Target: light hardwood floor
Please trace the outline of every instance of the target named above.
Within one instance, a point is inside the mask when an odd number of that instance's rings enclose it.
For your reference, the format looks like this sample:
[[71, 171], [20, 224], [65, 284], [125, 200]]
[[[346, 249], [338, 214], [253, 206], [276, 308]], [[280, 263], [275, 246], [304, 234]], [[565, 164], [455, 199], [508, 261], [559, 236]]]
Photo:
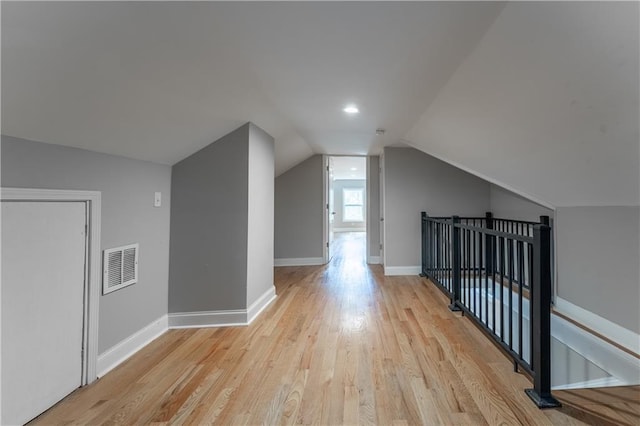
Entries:
[[555, 392], [564, 405], [561, 409], [539, 411], [522, 391], [532, 385], [526, 377], [512, 371], [512, 363], [466, 319], [447, 310], [447, 300], [433, 285], [418, 277], [384, 277], [381, 266], [366, 266], [356, 238], [348, 238], [329, 265], [318, 267], [285, 267], [274, 270], [278, 299], [248, 327], [171, 330], [91, 386], [80, 389], [38, 418], [32, 424], [236, 424], [407, 425], [411, 424], [484, 425], [572, 425], [577, 424], [640, 425], [639, 387]]

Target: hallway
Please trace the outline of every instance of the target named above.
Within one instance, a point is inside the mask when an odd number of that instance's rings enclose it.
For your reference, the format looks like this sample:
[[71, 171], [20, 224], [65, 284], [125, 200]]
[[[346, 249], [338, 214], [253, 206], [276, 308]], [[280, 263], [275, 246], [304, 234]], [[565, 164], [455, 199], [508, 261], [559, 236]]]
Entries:
[[367, 424], [390, 425], [481, 425], [510, 424], [542, 425], [561, 424], [636, 425], [640, 420], [639, 388], [627, 388], [556, 392], [564, 408], [539, 411], [522, 390], [532, 385], [525, 376], [513, 372], [511, 362], [468, 320], [449, 311], [441, 291], [417, 276], [385, 277], [379, 265], [366, 266], [363, 253], [364, 235], [345, 234], [333, 261], [328, 266], [276, 267], [275, 276], [278, 298], [250, 326], [170, 330], [93, 385], [78, 390], [32, 423], [37, 424], [145, 424], [153, 422], [167, 424], [297, 424], [346, 425]]

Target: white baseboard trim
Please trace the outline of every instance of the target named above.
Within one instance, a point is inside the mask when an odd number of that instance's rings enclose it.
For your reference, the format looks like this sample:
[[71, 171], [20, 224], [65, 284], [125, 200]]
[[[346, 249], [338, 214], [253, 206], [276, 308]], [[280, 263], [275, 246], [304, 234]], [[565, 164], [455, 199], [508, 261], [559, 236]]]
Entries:
[[97, 363], [97, 376], [102, 377], [152, 341], [168, 330], [168, 319], [167, 314], [163, 316], [123, 340], [98, 356]]
[[412, 275], [416, 275], [420, 274], [421, 270], [421, 266], [384, 266], [384, 272], [385, 276], [391, 276]]
[[102, 377], [169, 329], [182, 328], [218, 327], [223, 326], [244, 326], [250, 323], [272, 302], [276, 299], [275, 287], [273, 285], [246, 310], [238, 310], [174, 313], [164, 315], [120, 342], [98, 356], [97, 363], [97, 376]]
[[598, 315], [559, 297], [555, 298], [555, 309], [559, 312], [569, 317], [598, 333], [606, 337], [637, 354], [640, 354], [640, 335], [608, 320]]
[[248, 307], [247, 312], [247, 321], [249, 324], [268, 306], [276, 299], [276, 295], [275, 286], [272, 286], [264, 293], [254, 302]]
[[572, 383], [564, 385], [557, 386], [553, 386], [551, 390], [564, 390], [575, 389], [596, 388], [618, 386], [622, 386], [625, 384], [614, 377], [603, 377], [605, 378], [596, 379], [580, 382]]
[[168, 313], [169, 325], [169, 329], [194, 328], [219, 327], [234, 326], [245, 326], [249, 324], [276, 298], [275, 287], [273, 286], [262, 295], [247, 309], [216, 311], [203, 311], [172, 313]]
[[170, 329], [189, 328], [219, 327], [230, 326], [242, 326], [247, 325], [247, 311], [244, 309], [240, 310], [208, 311], [202, 311], [171, 313], [168, 314]]
[[[551, 331], [553, 337], [598, 367], [614, 377], [608, 379], [613, 383], [607, 386], [620, 385], [640, 385], [640, 364], [637, 358], [616, 346], [611, 344], [587, 331], [573, 323], [557, 315], [551, 315]], [[594, 382], [591, 380], [583, 383]]]
[[367, 263], [370, 264], [380, 264], [381, 262], [381, 260], [379, 256], [369, 256], [367, 260]]
[[320, 257], [312, 257], [310, 258], [284, 258], [274, 259], [274, 266], [312, 266], [321, 265], [325, 264], [324, 258]]

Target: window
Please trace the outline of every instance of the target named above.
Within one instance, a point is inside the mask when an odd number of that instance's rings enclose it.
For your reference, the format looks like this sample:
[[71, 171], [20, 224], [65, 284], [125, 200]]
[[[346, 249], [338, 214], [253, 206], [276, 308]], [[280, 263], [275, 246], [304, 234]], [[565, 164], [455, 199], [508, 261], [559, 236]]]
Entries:
[[343, 222], [364, 222], [364, 189], [360, 188], [343, 188]]

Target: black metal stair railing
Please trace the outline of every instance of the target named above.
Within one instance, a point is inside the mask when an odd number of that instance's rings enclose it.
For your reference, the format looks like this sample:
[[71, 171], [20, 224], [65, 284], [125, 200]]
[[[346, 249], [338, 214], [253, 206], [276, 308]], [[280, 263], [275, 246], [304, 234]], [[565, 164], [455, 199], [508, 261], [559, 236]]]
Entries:
[[551, 230], [548, 216], [542, 216], [540, 223], [493, 218], [490, 212], [483, 217], [430, 217], [422, 211], [422, 276], [427, 277], [449, 297], [451, 310], [461, 312], [479, 325], [481, 329], [509, 354], [514, 363], [514, 370], [521, 368], [533, 377], [534, 389], [525, 389], [526, 394], [541, 408], [559, 407], [559, 402], [551, 395], [551, 377], [550, 354], [551, 334], [550, 329], [552, 282], [551, 277]]

